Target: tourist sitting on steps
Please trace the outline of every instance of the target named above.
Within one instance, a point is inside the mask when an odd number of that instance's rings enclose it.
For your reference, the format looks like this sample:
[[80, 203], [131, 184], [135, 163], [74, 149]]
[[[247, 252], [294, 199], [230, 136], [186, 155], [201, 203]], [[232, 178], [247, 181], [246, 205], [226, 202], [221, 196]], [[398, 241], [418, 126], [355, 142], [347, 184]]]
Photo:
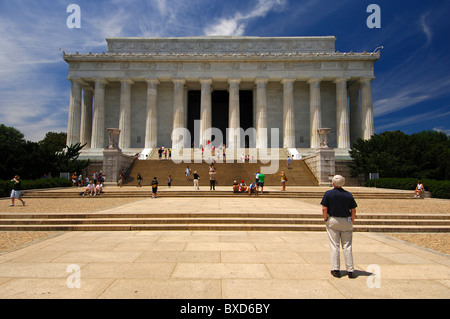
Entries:
[[103, 186], [101, 182], [99, 181], [98, 181], [96, 186], [95, 187], [95, 192], [94, 196], [99, 195], [102, 193], [103, 193]]
[[236, 180], [234, 180], [233, 187], [233, 193], [239, 193], [239, 182], [238, 184]]
[[420, 182], [422, 181], [418, 181], [418, 183], [415, 190], [414, 197], [417, 198], [422, 198], [424, 190], [424, 187], [422, 183]]
[[257, 184], [255, 182], [251, 184], [250, 184], [248, 188], [248, 196], [250, 196], [252, 192], [253, 194], [254, 192], [255, 196], [258, 196]]
[[85, 191], [80, 195], [84, 196], [88, 194], [91, 196], [94, 196], [95, 194], [95, 186], [92, 180], [91, 180], [87, 186], [86, 185]]
[[239, 186], [240, 193], [241, 192], [246, 192], [248, 187], [247, 186], [244, 180], [242, 180]]

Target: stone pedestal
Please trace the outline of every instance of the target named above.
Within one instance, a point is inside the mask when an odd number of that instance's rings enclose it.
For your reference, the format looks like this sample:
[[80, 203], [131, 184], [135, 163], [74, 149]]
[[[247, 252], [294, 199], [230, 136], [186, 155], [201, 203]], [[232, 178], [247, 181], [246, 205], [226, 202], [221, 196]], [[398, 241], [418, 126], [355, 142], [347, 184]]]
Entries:
[[335, 175], [335, 150], [331, 148], [318, 148], [316, 151], [316, 176], [318, 180], [320, 186], [330, 186], [331, 182], [328, 177]]
[[119, 138], [121, 130], [112, 128], [114, 129], [107, 129], [109, 136], [109, 147], [103, 150], [103, 171], [105, 175], [105, 181], [116, 183], [119, 179], [121, 169], [127, 170], [130, 166], [134, 158], [131, 156], [124, 155], [118, 145]]

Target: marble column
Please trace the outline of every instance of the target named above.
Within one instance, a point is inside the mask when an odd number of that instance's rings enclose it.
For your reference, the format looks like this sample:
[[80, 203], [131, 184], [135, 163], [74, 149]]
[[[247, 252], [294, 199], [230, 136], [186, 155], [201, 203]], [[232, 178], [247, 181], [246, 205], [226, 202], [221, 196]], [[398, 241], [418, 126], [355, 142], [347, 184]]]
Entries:
[[374, 121], [373, 104], [372, 95], [371, 82], [374, 78], [364, 78], [360, 79], [361, 91], [361, 104], [362, 134], [362, 138], [366, 140], [370, 140], [374, 132]]
[[347, 88], [347, 78], [338, 78], [334, 81], [336, 85], [336, 112], [337, 144], [337, 148], [346, 149], [350, 148], [350, 133], [349, 110]]
[[81, 113], [81, 101], [82, 95], [81, 82], [78, 80], [71, 80], [72, 83], [71, 88], [70, 102], [69, 109], [68, 123], [67, 138], [67, 145], [70, 146], [80, 142]]
[[294, 106], [294, 90], [293, 90], [295, 79], [284, 79], [280, 82], [283, 84], [283, 147], [290, 148], [295, 148], [295, 129]]
[[355, 143], [358, 138], [362, 138], [361, 129], [361, 116], [360, 99], [359, 84], [355, 83], [350, 86], [348, 91], [350, 103], [350, 130], [351, 144]]
[[239, 96], [240, 86], [241, 79], [229, 79], [229, 125], [230, 131], [229, 129], [228, 144], [227, 148], [241, 148], [240, 131], [240, 100]]
[[82, 111], [81, 124], [80, 141], [81, 145], [86, 144], [85, 149], [90, 149], [91, 145], [92, 129], [92, 117], [93, 95], [93, 89], [89, 86], [83, 86], [83, 96]]
[[105, 86], [108, 82], [104, 79], [96, 79], [95, 82], [94, 101], [93, 118], [92, 122], [92, 126], [91, 149], [103, 149], [105, 146]]
[[316, 78], [312, 78], [307, 81], [310, 85], [310, 147], [314, 149], [318, 148], [320, 145], [320, 140], [317, 131], [322, 126], [321, 113], [321, 96], [320, 89], [321, 79]]
[[268, 147], [267, 117], [267, 85], [268, 79], [256, 79], [255, 83], [256, 83], [257, 92], [256, 97], [256, 124], [257, 144], [257, 148], [262, 149], [267, 149]]
[[[174, 87], [174, 103], [173, 108], [174, 106], [173, 115], [173, 131], [185, 128], [185, 110], [184, 93], [185, 79], [173, 79]], [[184, 138], [180, 139], [180, 134], [172, 135], [172, 146], [173, 148], [177, 147], [180, 148], [185, 146], [185, 142]]]
[[157, 148], [157, 127], [158, 123], [157, 118], [157, 87], [159, 83], [160, 83], [158, 79], [146, 79], [147, 85], [147, 110], [146, 127], [145, 144], [145, 148]]
[[201, 107], [200, 114], [201, 123], [200, 132], [200, 138], [199, 143], [203, 146], [207, 146], [207, 141], [212, 139], [210, 128], [212, 127], [212, 95], [211, 97], [212, 89], [211, 90], [212, 83], [212, 79], [200, 79], [201, 89], [201, 104], [200, 109]]
[[119, 122], [119, 128], [121, 131], [119, 142], [119, 149], [127, 149], [131, 147], [131, 86], [134, 82], [130, 79], [121, 79], [120, 107]]

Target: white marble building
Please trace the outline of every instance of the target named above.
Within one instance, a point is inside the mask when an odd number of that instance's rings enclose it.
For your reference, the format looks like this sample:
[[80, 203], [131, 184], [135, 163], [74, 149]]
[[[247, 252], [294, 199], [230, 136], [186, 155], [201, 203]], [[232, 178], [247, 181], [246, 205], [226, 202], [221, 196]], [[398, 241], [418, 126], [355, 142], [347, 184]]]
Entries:
[[[69, 79], [72, 84], [68, 125], [68, 145], [79, 142], [87, 144], [82, 154], [93, 159], [100, 159], [104, 148], [108, 146], [107, 128], [121, 128], [119, 147], [127, 154], [136, 154], [143, 150], [162, 146], [173, 147], [172, 132], [175, 128], [187, 128], [192, 134], [192, 141], [185, 141], [186, 146], [205, 144], [211, 137], [208, 128], [217, 127], [223, 131], [227, 147], [276, 148], [298, 149], [302, 153], [307, 154], [319, 147], [318, 128], [331, 128], [329, 146], [336, 149], [336, 154], [347, 154], [352, 142], [359, 138], [369, 139], [374, 132], [374, 126], [371, 82], [374, 78], [374, 63], [380, 58], [379, 53], [335, 52], [336, 37], [197, 37], [175, 38], [107, 38], [108, 49], [106, 53], [96, 54], [64, 53], [64, 59], [69, 65]], [[225, 128], [256, 129], [256, 139], [242, 137], [240, 146], [237, 140], [226, 137]], [[279, 140], [273, 140], [271, 134], [273, 128], [279, 128]], [[195, 132], [194, 120], [201, 120], [200, 124]]]

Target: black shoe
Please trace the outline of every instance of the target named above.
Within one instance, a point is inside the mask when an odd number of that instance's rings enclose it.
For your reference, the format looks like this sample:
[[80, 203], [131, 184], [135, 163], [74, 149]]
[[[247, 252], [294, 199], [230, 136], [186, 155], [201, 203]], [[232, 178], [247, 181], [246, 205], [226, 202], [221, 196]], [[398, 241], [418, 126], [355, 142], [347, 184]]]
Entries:
[[340, 272], [339, 270], [332, 270], [331, 273], [331, 275], [337, 278], [340, 278], [341, 277]]
[[353, 272], [348, 272], [347, 274], [348, 278], [352, 279], [356, 278], [356, 277]]

